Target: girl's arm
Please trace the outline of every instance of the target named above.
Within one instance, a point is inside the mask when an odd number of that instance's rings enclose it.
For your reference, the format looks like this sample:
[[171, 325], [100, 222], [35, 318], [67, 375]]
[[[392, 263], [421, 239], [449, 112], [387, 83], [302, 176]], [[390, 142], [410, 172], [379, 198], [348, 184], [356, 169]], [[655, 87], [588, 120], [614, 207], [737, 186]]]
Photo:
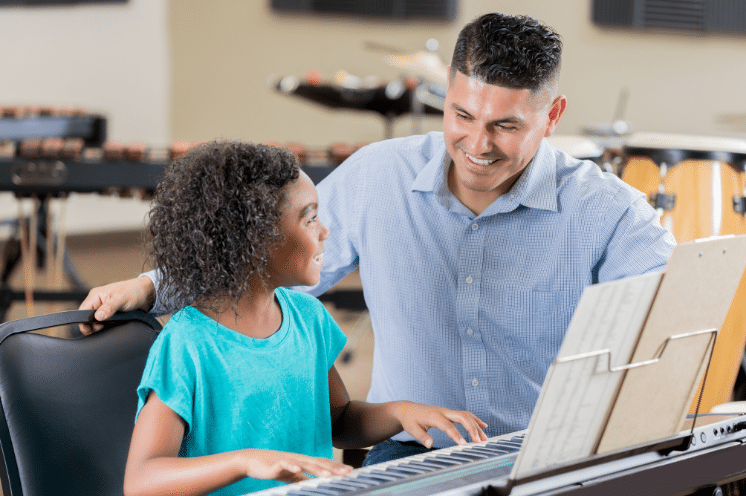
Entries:
[[209, 493], [246, 477], [296, 482], [307, 478], [306, 473], [316, 476], [345, 475], [352, 468], [323, 458], [315, 458], [303, 455], [267, 450], [247, 449], [192, 458], [178, 458], [178, 454], [185, 430], [185, 424], [182, 418], [162, 402], [155, 393], [151, 392], [138, 417], [134, 430], [125, 472], [124, 491], [126, 495], [156, 495], [163, 494], [200, 495]]
[[406, 431], [426, 447], [431, 447], [433, 440], [427, 433], [428, 429], [434, 427], [443, 431], [459, 444], [467, 443], [453, 424], [460, 423], [469, 434], [473, 442], [480, 442], [488, 439], [482, 429], [488, 427], [485, 423], [468, 411], [455, 411], [445, 408], [404, 401], [398, 401], [383, 403], [370, 403], [359, 401], [351, 401], [342, 380], [333, 365], [329, 372], [330, 404], [332, 423], [333, 444], [337, 448], [360, 448], [377, 444], [402, 431]]

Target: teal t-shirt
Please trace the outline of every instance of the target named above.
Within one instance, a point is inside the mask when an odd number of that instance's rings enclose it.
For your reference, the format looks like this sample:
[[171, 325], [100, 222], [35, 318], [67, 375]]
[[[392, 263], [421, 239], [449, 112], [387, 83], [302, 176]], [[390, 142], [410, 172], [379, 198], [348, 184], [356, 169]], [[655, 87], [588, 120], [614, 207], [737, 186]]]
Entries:
[[[333, 455], [329, 398], [328, 373], [346, 341], [346, 337], [320, 302], [308, 295], [280, 288], [274, 293], [282, 311], [282, 325], [276, 333], [265, 339], [254, 339], [222, 326], [193, 307], [187, 307], [171, 317], [151, 349], [138, 392], [139, 400], [138, 415], [150, 391], [154, 391], [158, 398], [184, 419], [187, 425], [179, 456], [191, 457], [248, 448], [280, 450], [331, 459]], [[281, 482], [246, 478], [212, 494], [239, 495], [279, 485]]]

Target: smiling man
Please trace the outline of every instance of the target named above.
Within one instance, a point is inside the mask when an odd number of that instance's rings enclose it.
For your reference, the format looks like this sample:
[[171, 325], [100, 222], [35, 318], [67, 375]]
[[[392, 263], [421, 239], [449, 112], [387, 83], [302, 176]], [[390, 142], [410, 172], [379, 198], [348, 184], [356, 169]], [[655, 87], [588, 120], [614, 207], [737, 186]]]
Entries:
[[[526, 428], [550, 363], [554, 360], [583, 289], [588, 285], [664, 269], [676, 241], [662, 227], [644, 195], [589, 161], [578, 161], [551, 146], [544, 138], [553, 134], [568, 103], [558, 92], [562, 40], [553, 30], [531, 17], [486, 14], [467, 25], [460, 33], [451, 63], [444, 118], [444, 132], [389, 140], [362, 148], [319, 184], [319, 216], [330, 229], [319, 285], [304, 290], [320, 295], [358, 267], [375, 336], [370, 402], [406, 400], [470, 411], [488, 423], [487, 434], [493, 436]], [[80, 308], [100, 308], [96, 318], [103, 319], [117, 309], [146, 308], [154, 293], [150, 277], [143, 277], [94, 289]], [[366, 465], [428, 450], [404, 432], [372, 449]], [[432, 431], [434, 449], [454, 444], [448, 437]]]

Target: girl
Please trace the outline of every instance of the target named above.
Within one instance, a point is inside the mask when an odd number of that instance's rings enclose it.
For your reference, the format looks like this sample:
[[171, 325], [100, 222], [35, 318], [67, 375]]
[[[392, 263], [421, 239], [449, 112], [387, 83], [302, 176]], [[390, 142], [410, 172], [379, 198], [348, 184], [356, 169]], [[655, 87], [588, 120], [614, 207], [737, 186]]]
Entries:
[[470, 413], [400, 401], [379, 404], [351, 401], [333, 363], [347, 339], [318, 300], [283, 288], [297, 285], [312, 286], [318, 282], [327, 230], [317, 217], [318, 199], [314, 185], [288, 150], [239, 142], [211, 142], [199, 146], [173, 161], [157, 190], [150, 213], [151, 255], [163, 278], [161, 296], [186, 307], [171, 318], [151, 350], [138, 392], [140, 402], [126, 469], [124, 488], [126, 495], [167, 494], [242, 494], [313, 476], [346, 475], [352, 468], [332, 461], [332, 445], [342, 448], [371, 446], [405, 430], [429, 448], [433, 442], [426, 430], [437, 427], [461, 444], [466, 443], [452, 422], [461, 423], [475, 443], [486, 439], [483, 422]]

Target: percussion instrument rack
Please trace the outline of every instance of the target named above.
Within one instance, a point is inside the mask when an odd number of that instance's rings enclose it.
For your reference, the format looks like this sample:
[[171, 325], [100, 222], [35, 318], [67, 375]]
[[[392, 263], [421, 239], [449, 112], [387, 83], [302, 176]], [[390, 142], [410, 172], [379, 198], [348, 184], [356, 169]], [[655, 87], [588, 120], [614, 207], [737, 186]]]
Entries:
[[346, 86], [338, 84], [302, 81], [293, 75], [270, 81], [270, 87], [282, 94], [307, 100], [331, 109], [342, 109], [375, 112], [385, 119], [385, 138], [392, 138], [392, 125], [395, 118], [408, 114], [418, 117], [425, 115], [442, 116], [445, 97], [445, 85], [418, 80], [414, 78], [407, 78], [403, 80], [395, 80], [384, 84], [368, 85], [354, 85]]
[[7, 117], [0, 119], [0, 143], [9, 141], [14, 142], [29, 139], [60, 138], [64, 139], [77, 138], [82, 139], [86, 146], [100, 146], [105, 142], [107, 121], [104, 117], [96, 115], [30, 115], [13, 118]]
[[[25, 140], [19, 143], [8, 143], [0, 147], [0, 191], [11, 192], [20, 200], [27, 198], [37, 199], [32, 221], [27, 218], [24, 224], [37, 226], [37, 251], [43, 255], [50, 249], [48, 228], [48, 206], [51, 199], [64, 199], [71, 193], [94, 193], [127, 197], [149, 198], [153, 194], [171, 159], [186, 151], [195, 142], [177, 141], [169, 149], [150, 150], [141, 143], [126, 144], [108, 141], [102, 148], [83, 148], [85, 137], [79, 137], [63, 139]], [[22, 256], [21, 242], [18, 233], [5, 245], [0, 276], [0, 322], [4, 317], [12, 302], [33, 299], [52, 302], [69, 301], [82, 301], [90, 290], [76, 273], [68, 253], [61, 254], [64, 270], [72, 284], [72, 289], [61, 291], [34, 289], [32, 293], [12, 290], [8, 285], [9, 279]], [[335, 144], [328, 149], [308, 150], [296, 143], [288, 143], [302, 161], [302, 168], [315, 184], [319, 182], [360, 145]], [[359, 290], [336, 290], [319, 298], [338, 307], [359, 310], [365, 309], [365, 302]], [[39, 268], [44, 265], [44, 256], [37, 258]], [[21, 220], [16, 220], [14, 224], [18, 230]], [[51, 246], [56, 247], [60, 240], [56, 239]]]

